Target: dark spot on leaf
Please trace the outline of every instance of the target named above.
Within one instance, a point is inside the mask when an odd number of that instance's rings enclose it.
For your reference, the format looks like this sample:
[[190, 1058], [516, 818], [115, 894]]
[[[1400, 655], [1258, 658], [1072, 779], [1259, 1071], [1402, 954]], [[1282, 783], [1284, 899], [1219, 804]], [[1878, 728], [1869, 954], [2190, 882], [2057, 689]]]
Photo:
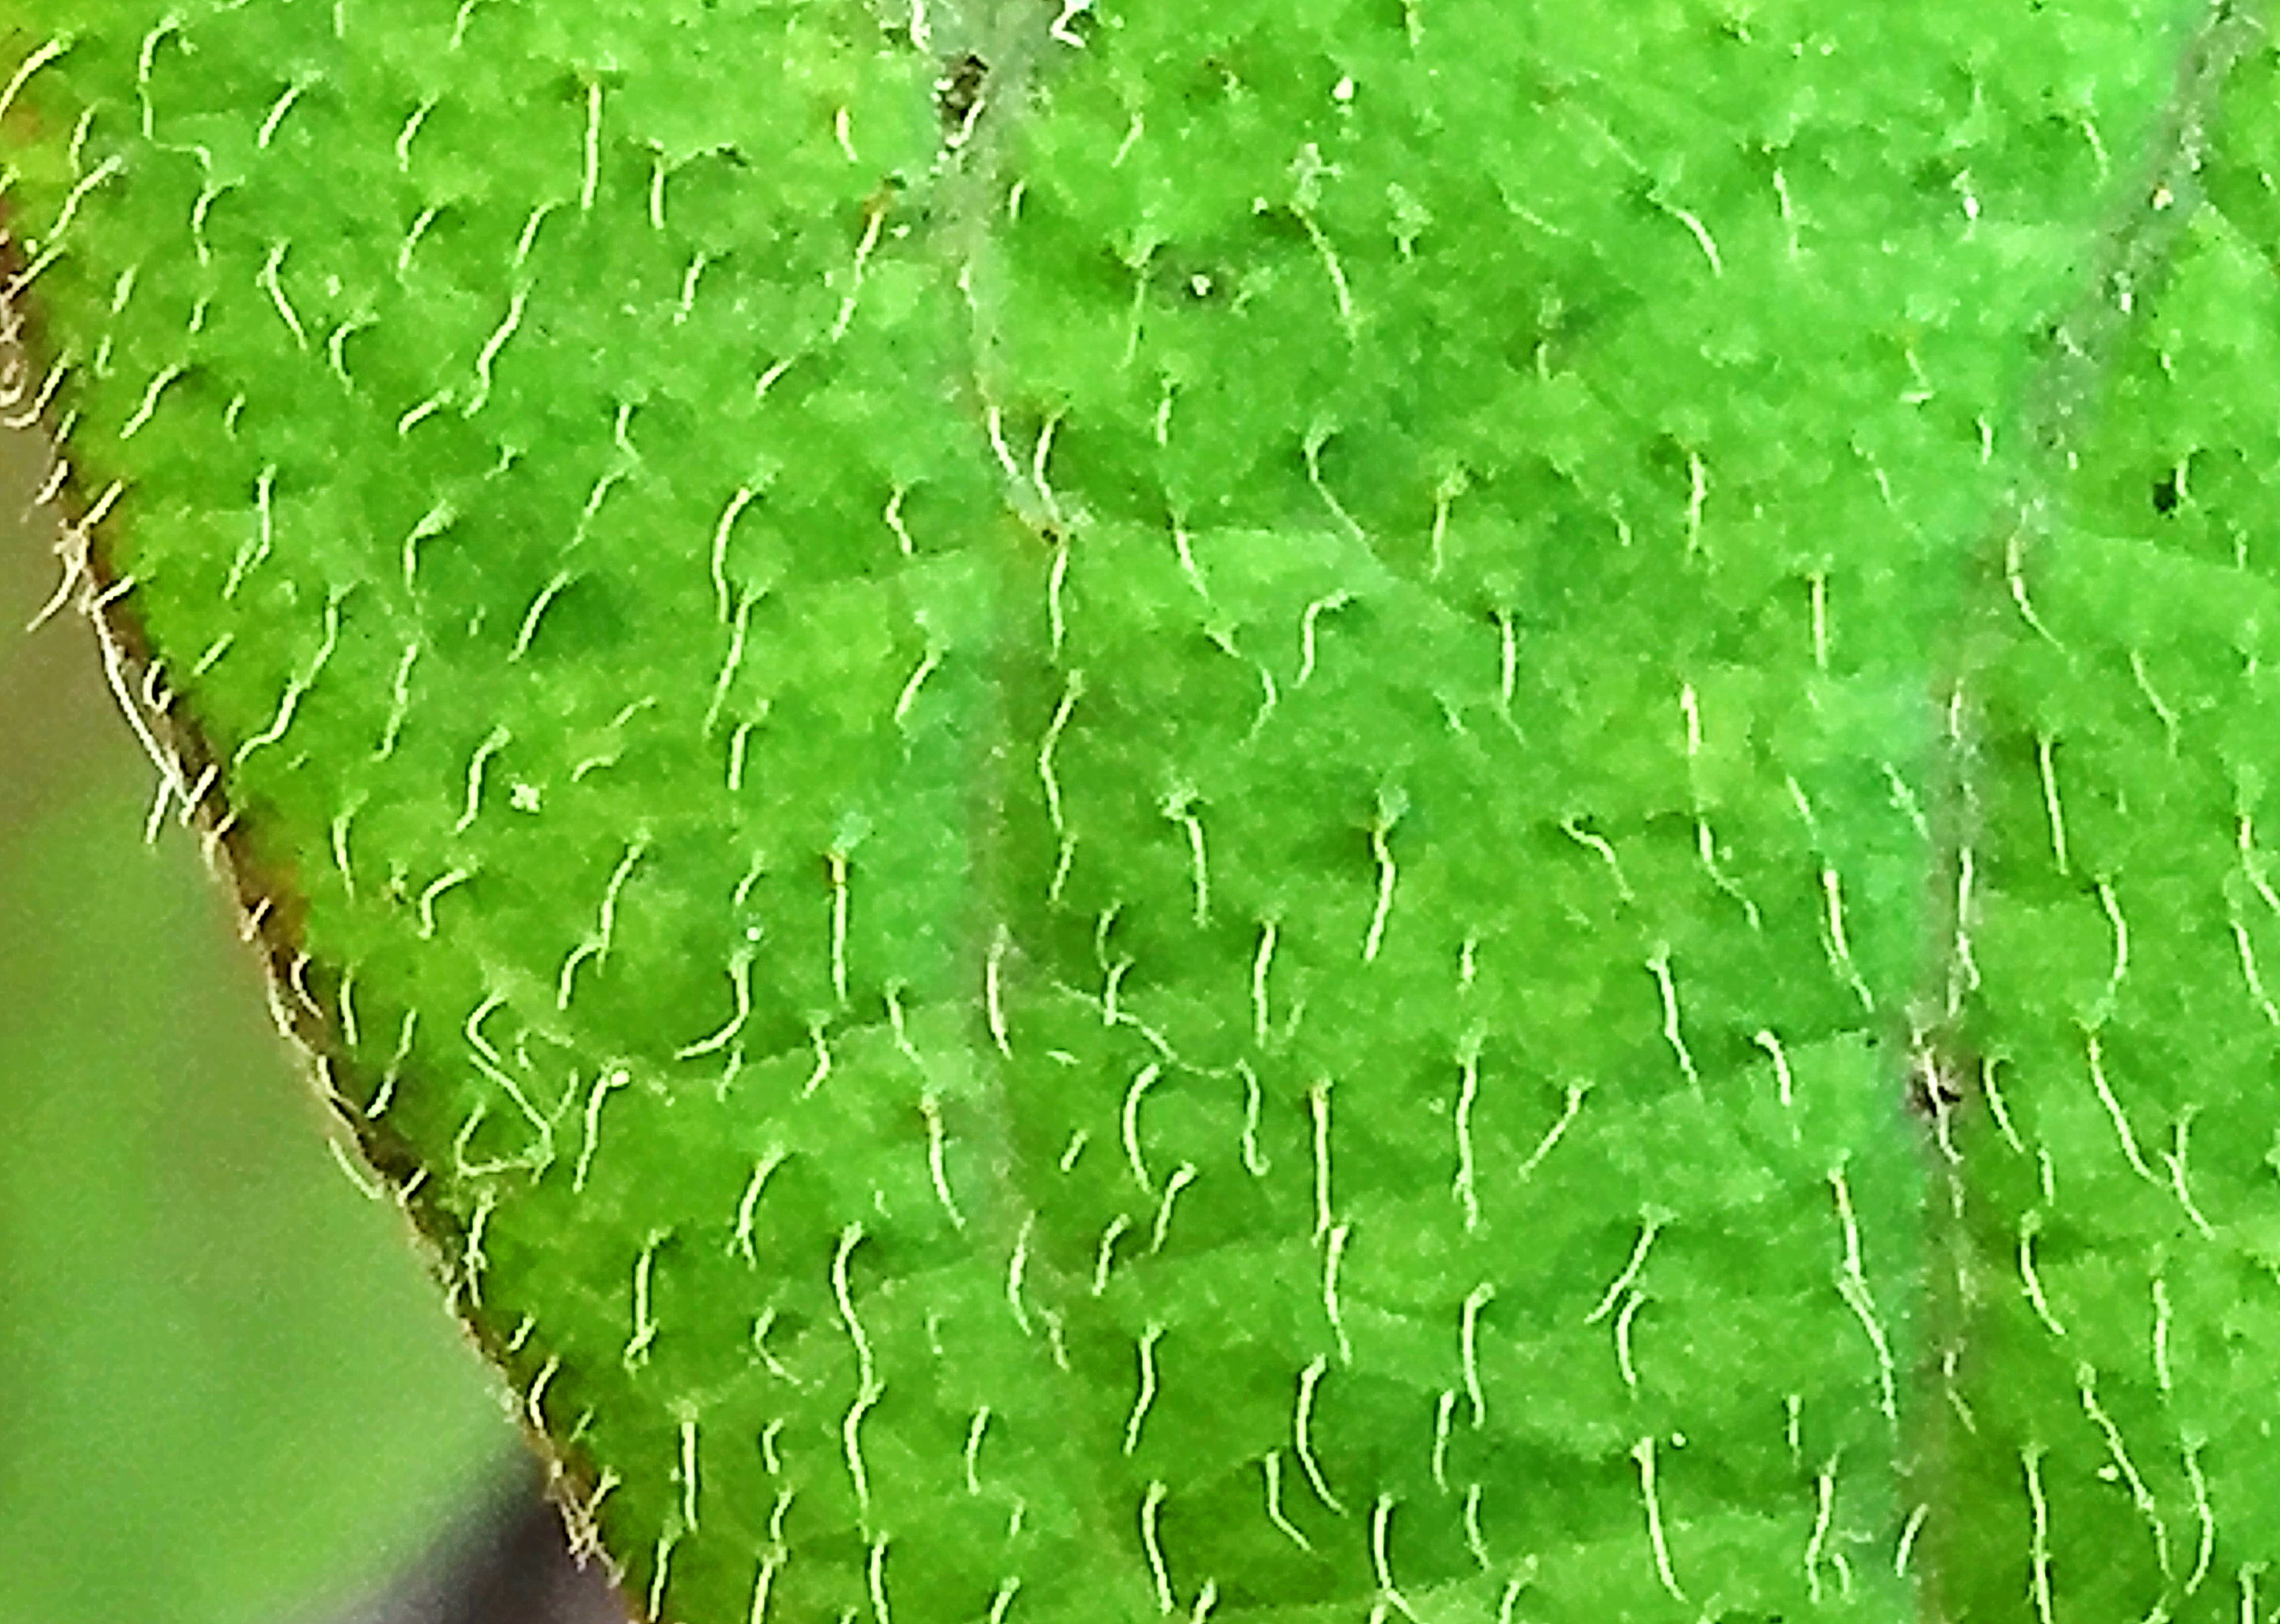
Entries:
[[2176, 475], [2172, 473], [2156, 481], [2152, 487], [2152, 504], [2156, 512], [2165, 515], [2173, 514], [2180, 504], [2181, 494]]
[[971, 132], [971, 124], [982, 103], [989, 73], [989, 64], [978, 55], [971, 51], [946, 61], [944, 74], [936, 81], [937, 108], [945, 136], [960, 144]]
[[1968, 1080], [1978, 1069], [1977, 1058], [1953, 1046], [1938, 1045], [1922, 1051], [1912, 1059], [1906, 1098], [1911, 1112], [1928, 1121], [1940, 1121], [1963, 1103], [1970, 1089]]

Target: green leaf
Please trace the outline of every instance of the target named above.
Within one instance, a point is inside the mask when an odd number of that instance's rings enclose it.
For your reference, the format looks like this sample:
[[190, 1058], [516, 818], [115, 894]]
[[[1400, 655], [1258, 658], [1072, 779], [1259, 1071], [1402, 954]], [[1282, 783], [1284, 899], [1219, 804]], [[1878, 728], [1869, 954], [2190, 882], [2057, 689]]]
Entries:
[[8, 31], [0, 122], [19, 295], [53, 369], [25, 385], [65, 440], [92, 596], [171, 781], [223, 833], [297, 1032], [559, 1463], [565, 1503], [653, 1617], [911, 1620], [2264, 1619], [2274, 1604], [2275, 1112], [2280, 903], [2264, 872], [2280, 365], [2277, 59], [2246, 5], [1719, 7], [796, 4], [27, 4]]

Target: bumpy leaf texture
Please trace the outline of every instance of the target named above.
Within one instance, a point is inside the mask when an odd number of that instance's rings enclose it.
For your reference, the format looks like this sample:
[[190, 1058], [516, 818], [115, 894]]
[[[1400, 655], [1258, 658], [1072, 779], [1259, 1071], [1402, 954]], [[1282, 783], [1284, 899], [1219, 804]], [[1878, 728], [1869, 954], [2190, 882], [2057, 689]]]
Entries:
[[572, 1520], [655, 1619], [816, 1620], [2255, 1620], [2278, 1608], [2280, 907], [2265, 843], [2280, 784], [2280, 62], [2249, 7], [2183, 0], [1268, 4], [14, 0], [0, 34], [8, 297], [42, 358], [12, 388], [59, 436], [67, 569], [177, 806], [206, 820], [270, 946], [281, 1005], [551, 1454]]

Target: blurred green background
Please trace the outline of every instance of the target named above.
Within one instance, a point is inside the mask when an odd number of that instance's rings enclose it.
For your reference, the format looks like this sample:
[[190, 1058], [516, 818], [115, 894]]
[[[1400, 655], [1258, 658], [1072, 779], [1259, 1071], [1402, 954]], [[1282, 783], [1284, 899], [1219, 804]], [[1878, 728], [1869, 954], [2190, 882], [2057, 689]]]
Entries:
[[0, 1624], [253, 1624], [327, 1620], [450, 1543], [451, 1523], [520, 1485], [520, 1451], [492, 1380], [451, 1323], [396, 1208], [360, 1194], [327, 1150], [325, 1111], [267, 1018], [255, 956], [239, 942], [224, 887], [203, 869], [196, 837], [169, 817], [153, 846], [142, 841], [154, 775], [107, 693], [91, 631], [73, 612], [25, 630], [57, 581], [54, 512], [28, 511], [47, 453], [27, 433], [0, 431]]

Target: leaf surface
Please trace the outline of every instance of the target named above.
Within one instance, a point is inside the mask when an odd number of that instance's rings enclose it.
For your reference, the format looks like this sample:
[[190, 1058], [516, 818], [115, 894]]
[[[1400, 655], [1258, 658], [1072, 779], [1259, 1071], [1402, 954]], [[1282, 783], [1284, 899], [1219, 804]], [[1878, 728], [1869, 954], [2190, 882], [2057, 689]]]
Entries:
[[2274, 894], [2257, 829], [2271, 767], [2272, 468], [2280, 419], [2280, 65], [2245, 7], [2064, 6], [1082, 5], [141, 5], [30, 0], [0, 36], [12, 278], [53, 367], [24, 387], [62, 434], [120, 682], [261, 914], [287, 1014], [560, 1465], [566, 1505], [656, 1618], [947, 1620], [2263, 1619], [2280, 1500], [2267, 1481], [2276, 1324]]

